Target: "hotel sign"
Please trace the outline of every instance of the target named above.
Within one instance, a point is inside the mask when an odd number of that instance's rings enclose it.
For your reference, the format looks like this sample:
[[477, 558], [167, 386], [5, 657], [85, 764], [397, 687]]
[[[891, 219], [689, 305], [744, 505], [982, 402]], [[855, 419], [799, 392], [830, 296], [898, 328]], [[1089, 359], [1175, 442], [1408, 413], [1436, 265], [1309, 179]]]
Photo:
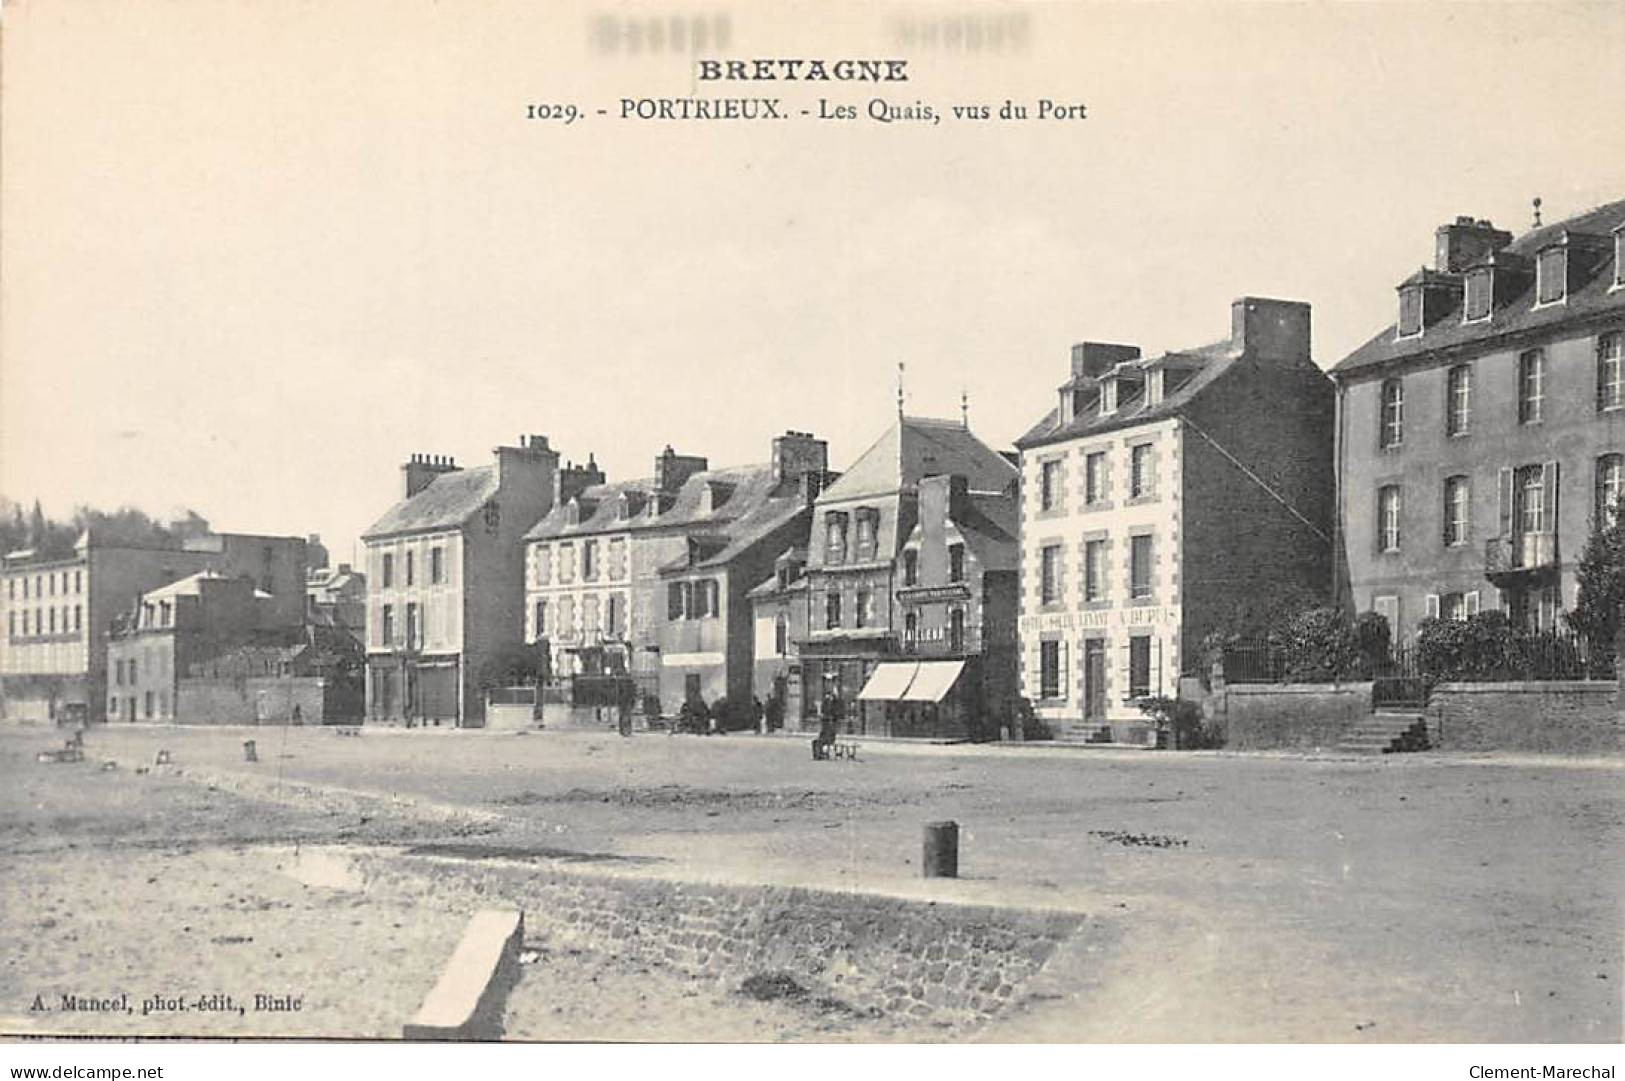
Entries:
[[1178, 611], [1175, 606], [1146, 606], [1129, 608], [1117, 608], [1041, 613], [1022, 617], [1019, 624], [1023, 633], [1065, 630], [1093, 630], [1128, 629], [1146, 627], [1168, 627], [1177, 623]]

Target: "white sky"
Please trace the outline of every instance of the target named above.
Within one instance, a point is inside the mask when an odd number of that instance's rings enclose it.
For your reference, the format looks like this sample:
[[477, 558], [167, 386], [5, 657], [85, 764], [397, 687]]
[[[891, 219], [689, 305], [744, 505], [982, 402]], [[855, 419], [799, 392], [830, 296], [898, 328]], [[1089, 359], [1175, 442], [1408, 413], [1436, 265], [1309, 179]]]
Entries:
[[[913, 78], [904, 85], [705, 84], [704, 94], [782, 95], [796, 107], [831, 101], [951, 104], [1045, 97], [1088, 102], [1088, 122], [925, 126], [791, 120], [754, 126], [625, 123], [594, 116], [567, 129], [523, 120], [525, 102], [566, 100], [615, 112], [619, 97], [694, 93], [688, 54], [599, 55], [589, 50], [589, 18], [724, 9], [461, 2], [10, 0], [4, 13], [0, 189], [0, 492], [63, 514], [75, 503], [197, 509], [221, 529], [323, 534], [337, 559], [397, 495], [399, 463], [416, 450], [482, 465], [494, 444], [539, 431], [572, 459], [593, 453], [613, 478], [644, 475], [666, 442], [722, 465], [764, 460], [772, 434], [795, 427], [829, 438], [834, 467], [846, 466], [891, 419], [896, 362], [908, 363], [909, 412], [955, 416], [963, 385], [979, 435], [1004, 446], [1048, 409], [1074, 340], [1132, 341], [1152, 350], [1206, 343], [1227, 333], [1229, 300], [1245, 293], [1311, 301], [1317, 361], [1328, 367], [1391, 318], [1394, 284], [1431, 257], [1433, 227], [1464, 212], [1522, 232], [1537, 192], [1551, 221], [1625, 194], [1625, 5], [743, 6], [730, 10], [730, 56], [905, 56]], [[1026, 48], [978, 52], [897, 44], [899, 20], [1026, 18]]]

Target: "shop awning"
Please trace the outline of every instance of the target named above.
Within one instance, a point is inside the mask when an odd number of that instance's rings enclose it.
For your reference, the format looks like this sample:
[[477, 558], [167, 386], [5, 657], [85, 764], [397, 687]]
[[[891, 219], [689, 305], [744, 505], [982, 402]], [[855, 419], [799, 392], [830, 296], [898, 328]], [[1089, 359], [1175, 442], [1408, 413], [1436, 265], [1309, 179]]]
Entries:
[[908, 688], [899, 698], [903, 701], [938, 703], [947, 695], [959, 677], [964, 667], [964, 661], [929, 661], [919, 663], [917, 673]]
[[874, 670], [858, 695], [859, 701], [900, 701], [908, 691], [920, 664], [911, 662], [881, 663]]

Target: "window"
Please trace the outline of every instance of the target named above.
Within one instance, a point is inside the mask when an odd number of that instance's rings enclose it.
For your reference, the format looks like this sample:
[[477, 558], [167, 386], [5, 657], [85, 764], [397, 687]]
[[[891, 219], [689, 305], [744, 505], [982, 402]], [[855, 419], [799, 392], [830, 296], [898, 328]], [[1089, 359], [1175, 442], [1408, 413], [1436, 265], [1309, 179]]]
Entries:
[[443, 547], [436, 546], [430, 549], [430, 584], [441, 584], [444, 580], [443, 555]]
[[964, 557], [965, 551], [963, 543], [953, 543], [948, 546], [949, 566], [949, 581], [958, 583], [964, 581]]
[[82, 629], [82, 605], [75, 605], [74, 610], [74, 631], [77, 632]]
[[382, 644], [386, 646], [394, 645], [394, 621], [393, 606], [387, 604], [382, 606], [382, 618], [381, 622]]
[[1520, 424], [1538, 423], [1542, 420], [1544, 396], [1545, 356], [1543, 350], [1535, 349], [1524, 353], [1519, 357], [1518, 372], [1518, 419]]
[[575, 579], [576, 559], [575, 546], [571, 544], [564, 544], [559, 548], [558, 579], [561, 583], [572, 583]]
[[48, 611], [49, 633], [56, 634], [57, 614], [57, 610], [53, 607]]
[[1467, 476], [1453, 476], [1445, 479], [1444, 488], [1443, 542], [1448, 546], [1458, 546], [1466, 543], [1469, 535], [1470, 509], [1470, 482]]
[[1596, 464], [1596, 503], [1593, 523], [1604, 526], [1611, 526], [1616, 522], [1620, 498], [1625, 495], [1625, 455], [1614, 453], [1598, 457]]
[[1141, 698], [1149, 696], [1151, 692], [1151, 637], [1147, 635], [1136, 635], [1129, 638], [1129, 651], [1128, 694], [1130, 698]]
[[544, 638], [548, 636], [547, 617], [548, 605], [546, 599], [535, 601], [534, 611], [533, 638]]
[[782, 656], [786, 655], [788, 643], [788, 624], [786, 616], [781, 613], [775, 617], [774, 632], [775, 655]]
[[1401, 493], [1398, 485], [1390, 485], [1379, 488], [1377, 517], [1378, 545], [1379, 550], [1385, 552], [1397, 552], [1400, 547], [1400, 525]]
[[1441, 618], [1445, 620], [1461, 622], [1479, 613], [1479, 595], [1477, 590], [1460, 592], [1450, 592], [1427, 598], [1429, 614], [1432, 618]]
[[611, 580], [623, 580], [626, 575], [626, 551], [627, 543], [625, 538], [614, 538], [609, 542], [608, 571]]
[[1150, 597], [1152, 593], [1152, 561], [1153, 539], [1150, 535], [1139, 535], [1130, 538], [1130, 594], [1132, 598], [1138, 599]]
[[1400, 337], [1412, 336], [1420, 333], [1422, 329], [1422, 293], [1419, 287], [1401, 289], [1400, 296], [1400, 311], [1398, 327], [1398, 333]]
[[405, 610], [406, 620], [406, 645], [409, 650], [418, 648], [422, 643], [419, 604], [408, 602]]
[[25, 637], [30, 634], [30, 612], [25, 609], [22, 613], [22, 632]]
[[1040, 643], [1040, 678], [1039, 697], [1043, 699], [1057, 699], [1061, 697], [1061, 689], [1063, 682], [1061, 672], [1061, 641], [1048, 640]]
[[582, 614], [581, 622], [583, 631], [589, 634], [601, 634], [602, 630], [599, 597], [595, 595], [588, 595], [581, 600]]
[[1054, 604], [1059, 600], [1060, 590], [1060, 571], [1061, 545], [1048, 545], [1041, 550], [1040, 599], [1043, 604]]
[[873, 618], [873, 593], [868, 590], [860, 590], [856, 592], [855, 615], [855, 625], [860, 629], [871, 625]]
[[405, 584], [408, 587], [412, 587], [415, 583], [415, 553], [409, 550], [405, 554], [404, 572]]
[[1458, 365], [1449, 369], [1447, 375], [1446, 430], [1448, 436], [1459, 436], [1467, 433], [1470, 427], [1471, 413], [1472, 369], [1467, 365]]
[[559, 636], [566, 639], [572, 638], [576, 634], [575, 603], [574, 598], [570, 597], [560, 598], [557, 617]]
[[8, 614], [8, 636], [14, 638], [17, 636], [17, 613], [11, 610]]
[[1393, 378], [1384, 381], [1381, 386], [1381, 394], [1379, 418], [1379, 446], [1384, 447], [1393, 447], [1401, 444], [1403, 436], [1403, 385], [1401, 379]]
[[1538, 303], [1543, 304], [1561, 301], [1566, 293], [1566, 276], [1567, 254], [1565, 249], [1560, 247], [1549, 249], [1540, 253], [1537, 259]]
[[827, 560], [832, 563], [840, 563], [845, 561], [846, 553], [846, 519], [844, 514], [836, 512], [830, 514], [826, 521], [826, 552]]
[[917, 584], [918, 578], [918, 551], [914, 549], [906, 549], [903, 554], [904, 586], [913, 586]]
[[906, 613], [904, 625], [904, 634], [905, 642], [912, 642], [916, 639], [918, 628], [918, 618], [917, 613], [911, 611]]
[[1085, 502], [1089, 505], [1097, 505], [1105, 500], [1106, 480], [1106, 452], [1098, 451], [1087, 455], [1085, 459]]
[[1514, 529], [1519, 534], [1538, 534], [1546, 531], [1546, 513], [1545, 468], [1540, 465], [1530, 465], [1517, 468], [1514, 475], [1515, 504], [1514, 509]]
[[74, 573], [74, 591], [76, 594], [82, 592], [82, 572], [77, 569]]
[[624, 637], [624, 602], [622, 596], [618, 594], [610, 594], [606, 599], [605, 621], [604, 625], [606, 636], [617, 639]]
[[1103, 599], [1105, 579], [1105, 550], [1106, 542], [1102, 540], [1093, 540], [1085, 542], [1085, 567], [1084, 598], [1086, 602], [1094, 602]]
[[537, 585], [546, 585], [551, 583], [553, 575], [553, 563], [551, 546], [541, 545], [535, 549], [535, 577]]
[[1040, 510], [1049, 511], [1056, 509], [1060, 492], [1061, 480], [1061, 461], [1057, 459], [1042, 461], [1040, 468]]
[[876, 556], [877, 540], [878, 512], [865, 507], [857, 512], [857, 553], [859, 559], [872, 559]]
[[684, 618], [686, 607], [685, 599], [686, 583], [673, 582], [668, 584], [668, 620], [678, 620]]
[[581, 550], [581, 558], [582, 576], [584, 580], [596, 580], [597, 576], [596, 553], [596, 541], [588, 540], [582, 543]]
[[1138, 444], [1131, 449], [1130, 498], [1143, 498], [1152, 494], [1153, 482], [1151, 471], [1151, 444]]
[[381, 576], [381, 586], [386, 589], [392, 588], [394, 576], [394, 558], [392, 553], [386, 553], [382, 555]]
[[826, 614], [825, 623], [826, 629], [839, 629], [842, 624], [842, 607], [840, 594], [836, 592], [831, 592], [826, 595]]
[[144, 708], [144, 714], [147, 719], [151, 719], [154, 714], [154, 704], [155, 696], [153, 691], [149, 690], [144, 692], [143, 700]]
[[1465, 304], [1464, 317], [1466, 321], [1475, 321], [1485, 319], [1491, 314], [1493, 303], [1493, 271], [1489, 269], [1471, 271], [1467, 277], [1465, 287]]
[[957, 653], [963, 652], [965, 647], [965, 613], [963, 608], [956, 606], [950, 609], [949, 616], [949, 647], [952, 652]]
[[1625, 407], [1625, 335], [1615, 332], [1599, 336], [1598, 345], [1597, 407], [1600, 411]]

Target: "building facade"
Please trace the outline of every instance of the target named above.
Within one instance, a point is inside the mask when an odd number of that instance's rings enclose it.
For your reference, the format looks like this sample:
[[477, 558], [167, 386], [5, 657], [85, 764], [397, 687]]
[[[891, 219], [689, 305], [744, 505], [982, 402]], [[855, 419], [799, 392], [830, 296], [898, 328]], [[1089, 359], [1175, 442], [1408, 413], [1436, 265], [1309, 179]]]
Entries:
[[479, 681], [481, 666], [498, 651], [524, 641], [523, 592], [523, 534], [551, 509], [570, 479], [601, 478], [594, 467], [563, 466], [544, 436], [525, 436], [518, 446], [498, 446], [489, 465], [462, 469], [450, 458], [417, 454], [402, 466], [402, 498], [362, 536], [367, 558], [367, 717], [372, 720], [433, 724], [479, 725], [485, 707]]
[[1514, 237], [1486, 221], [1463, 217], [1436, 230], [1434, 267], [1421, 269], [1398, 286], [1398, 318], [1333, 369], [1339, 396], [1339, 497], [1344, 567], [1340, 591], [1355, 608], [1385, 614], [1397, 639], [1409, 638], [1424, 617], [1460, 618], [1496, 607], [1530, 629], [1555, 629], [1577, 593], [1575, 566], [1590, 532], [1625, 487], [1625, 269], [1625, 200]]
[[808, 485], [814, 493], [827, 465], [827, 446], [807, 432], [788, 432], [774, 439], [768, 464], [712, 470], [706, 458], [679, 454], [668, 446], [656, 460], [652, 478], [588, 486], [555, 508], [526, 535], [526, 640], [548, 643], [555, 673], [564, 676], [616, 676], [633, 680], [645, 709], [673, 715], [691, 691], [706, 699], [750, 693], [749, 614], [745, 596], [795, 529], [788, 521], [805, 510]]
[[106, 721], [109, 699], [107, 634], [114, 619], [125, 614], [141, 593], [205, 570], [229, 578], [245, 577], [272, 599], [268, 603], [277, 616], [297, 622], [304, 608], [305, 539], [297, 537], [207, 533], [165, 546], [144, 546], [104, 540], [88, 531], [79, 538], [72, 557], [44, 560], [27, 551], [7, 554], [0, 569], [6, 635], [0, 641], [0, 677], [3, 681], [8, 719], [39, 723], [73, 720]]
[[310, 618], [343, 628], [360, 638], [365, 635], [367, 588], [365, 575], [357, 571], [348, 563], [340, 563], [335, 567], [312, 568], [308, 573], [306, 584], [307, 614]]
[[[841, 713], [845, 730], [875, 735], [905, 734], [959, 738], [995, 721], [979, 712], [980, 689], [970, 682], [960, 686], [965, 657], [980, 652], [984, 572], [1008, 569], [1008, 561], [983, 555], [1000, 543], [1014, 549], [1015, 533], [1004, 534], [997, 523], [1012, 518], [1018, 474], [1012, 462], [975, 437], [965, 422], [900, 416], [897, 422], [821, 495], [815, 504], [804, 572], [805, 584], [786, 591], [806, 604], [806, 633], [793, 647], [799, 662], [799, 724], [814, 729], [826, 701]], [[900, 707], [909, 697], [921, 661], [908, 659], [929, 644], [953, 670], [953, 678], [933, 687], [932, 706], [953, 699], [948, 719], [931, 728]], [[920, 575], [948, 568], [948, 547], [959, 544], [961, 580], [928, 584]], [[962, 641], [937, 640], [950, 607], [961, 611]], [[938, 492], [931, 521], [921, 524], [922, 490]], [[948, 539], [950, 531], [975, 530], [978, 543]], [[917, 576], [914, 585], [907, 585], [911, 560]], [[891, 666], [873, 683], [882, 665]]]
[[1137, 703], [1151, 696], [1176, 696], [1181, 672], [1195, 672], [1202, 638], [1210, 633], [1254, 629], [1273, 612], [1327, 598], [1331, 576], [1334, 401], [1332, 383], [1310, 358], [1310, 313], [1307, 304], [1247, 297], [1232, 303], [1230, 337], [1207, 346], [1147, 358], [1134, 345], [1077, 344], [1056, 405], [1021, 439], [1020, 624], [1022, 693], [1060, 738], [1139, 740], [1148, 729]]

